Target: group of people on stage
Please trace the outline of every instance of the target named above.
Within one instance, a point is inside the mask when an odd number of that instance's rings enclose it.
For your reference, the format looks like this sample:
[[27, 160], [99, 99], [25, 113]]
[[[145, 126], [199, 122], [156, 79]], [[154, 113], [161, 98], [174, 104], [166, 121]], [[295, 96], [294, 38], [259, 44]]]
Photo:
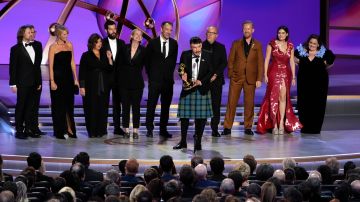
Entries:
[[[187, 148], [186, 137], [190, 119], [195, 119], [194, 151], [201, 150], [201, 139], [207, 119], [211, 118], [212, 136], [230, 135], [241, 90], [244, 90], [244, 126], [246, 135], [254, 135], [253, 128], [255, 89], [261, 87], [263, 79], [268, 86], [260, 110], [256, 131], [261, 134], [270, 131], [274, 134], [290, 133], [298, 129], [305, 133], [320, 133], [325, 113], [328, 84], [327, 68], [334, 62], [335, 55], [323, 45], [318, 35], [311, 34], [305, 43], [295, 47], [289, 40], [289, 29], [285, 26], [279, 26], [276, 37], [266, 45], [266, 55], [264, 60], [261, 42], [253, 38], [254, 24], [247, 20], [243, 24], [243, 37], [232, 44], [228, 61], [225, 46], [217, 41], [218, 29], [214, 26], [208, 27], [204, 43], [199, 37], [191, 37], [190, 42], [190, 50], [182, 52], [178, 71], [183, 83], [177, 115], [181, 123], [181, 140], [173, 149]], [[160, 36], [149, 41], [146, 47], [142, 47], [142, 31], [137, 29], [132, 30], [129, 44], [118, 38], [115, 21], [106, 21], [104, 27], [107, 33], [105, 39], [95, 33], [88, 38], [88, 51], [82, 54], [80, 62], [79, 75], [77, 75], [72, 45], [67, 38], [70, 31], [62, 25], [56, 25], [56, 40], [49, 48], [49, 67], [51, 106], [55, 138], [76, 138], [76, 129], [74, 121], [74, 94], [80, 93], [83, 99], [86, 127], [89, 137], [100, 137], [107, 134], [107, 122], [110, 94], [112, 94], [114, 133], [129, 139], [130, 107], [133, 115], [133, 139], [139, 138], [140, 115], [140, 105], [143, 94], [144, 82], [142, 71], [144, 66], [149, 80], [146, 119], [147, 137], [153, 137], [155, 109], [160, 96], [161, 105], [160, 126], [160, 136], [164, 138], [172, 138], [167, 129], [170, 105], [173, 96], [174, 74], [178, 53], [178, 43], [171, 36], [173, 26], [171, 22], [166, 21], [162, 23]], [[30, 24], [19, 28], [17, 37], [18, 43], [10, 49], [10, 87], [17, 96], [15, 117], [17, 138], [40, 137], [37, 116], [42, 85], [40, 64], [42, 59], [42, 44], [34, 40], [36, 32]], [[224, 71], [227, 65], [230, 81], [228, 99], [223, 131], [220, 135], [218, 131], [222, 93], [222, 87], [225, 82]], [[299, 120], [295, 115], [290, 99], [290, 87], [297, 83]], [[298, 78], [295, 74], [295, 62], [299, 65]], [[120, 124], [120, 116], [122, 120], [122, 128]]]

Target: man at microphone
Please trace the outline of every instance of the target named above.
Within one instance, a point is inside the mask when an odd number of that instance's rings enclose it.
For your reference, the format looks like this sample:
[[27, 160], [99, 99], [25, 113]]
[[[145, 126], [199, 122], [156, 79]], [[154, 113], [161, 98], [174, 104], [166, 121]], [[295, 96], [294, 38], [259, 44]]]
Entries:
[[187, 132], [189, 125], [189, 119], [195, 119], [194, 151], [195, 152], [202, 149], [201, 140], [207, 119], [213, 116], [212, 110], [211, 95], [210, 96], [209, 86], [212, 73], [211, 60], [208, 52], [202, 52], [202, 40], [198, 37], [192, 37], [190, 40], [190, 44], [191, 50], [182, 52], [179, 65], [184, 67], [184, 72], [181, 77], [184, 82], [187, 81], [192, 83], [192, 88], [182, 89], [180, 96], [178, 111], [178, 116], [181, 122], [181, 141], [172, 149], [178, 149], [187, 148]]

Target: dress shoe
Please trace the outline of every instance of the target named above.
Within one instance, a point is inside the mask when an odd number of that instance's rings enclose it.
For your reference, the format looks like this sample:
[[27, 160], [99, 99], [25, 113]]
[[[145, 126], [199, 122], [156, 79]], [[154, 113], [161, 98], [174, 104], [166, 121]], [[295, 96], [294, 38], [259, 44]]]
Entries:
[[72, 138], [76, 139], [77, 137], [77, 135], [75, 134], [67, 133], [70, 138]]
[[246, 135], [254, 135], [254, 132], [250, 129], [245, 129], [245, 131], [244, 131]]
[[120, 128], [118, 128], [114, 130], [114, 135], [119, 135], [124, 136], [125, 135], [125, 131], [122, 129]]
[[221, 134], [222, 136], [231, 135], [231, 129], [224, 128], [223, 132]]
[[279, 129], [277, 128], [273, 128], [272, 133], [274, 135], [278, 135], [279, 133]]
[[126, 139], [130, 138], [130, 133], [129, 132], [125, 132], [124, 135], [125, 140]]
[[160, 131], [160, 136], [166, 138], [172, 138], [172, 136], [169, 132], [168, 134], [168, 131], [162, 131], [161, 133]]
[[38, 127], [37, 129], [34, 130], [35, 132], [41, 135], [46, 135], [46, 133], [41, 131]]
[[64, 135], [56, 135], [55, 137], [58, 139], [66, 139]]
[[133, 139], [139, 139], [139, 134], [137, 133], [133, 133]]
[[146, 136], [146, 137], [153, 138], [153, 131], [152, 130], [148, 130]]
[[16, 132], [15, 134], [15, 138], [20, 139], [27, 139], [28, 138], [27, 135], [22, 132]]
[[39, 133], [35, 133], [34, 131], [29, 129], [25, 129], [24, 133], [29, 137], [36, 138], [40, 138], [40, 134]]
[[196, 141], [194, 144], [194, 149], [193, 153], [197, 153], [195, 152], [203, 149], [202, 148], [201, 142]]
[[173, 147], [174, 150], [183, 149], [183, 148], [187, 148], [187, 142], [185, 141], [180, 141], [177, 145]]
[[220, 133], [217, 131], [212, 131], [212, 137], [221, 137]]

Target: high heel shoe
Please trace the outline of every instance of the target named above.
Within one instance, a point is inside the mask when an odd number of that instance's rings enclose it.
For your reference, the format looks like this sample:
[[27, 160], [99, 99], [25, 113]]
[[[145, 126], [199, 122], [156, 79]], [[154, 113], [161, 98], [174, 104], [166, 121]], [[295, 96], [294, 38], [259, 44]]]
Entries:
[[280, 128], [282, 129], [279, 129], [278, 134], [280, 135], [284, 135], [284, 128]]
[[273, 128], [272, 133], [272, 134], [277, 135], [279, 134], [279, 129], [277, 128]]
[[129, 139], [130, 137], [130, 133], [129, 132], [125, 132], [124, 137], [125, 139]]

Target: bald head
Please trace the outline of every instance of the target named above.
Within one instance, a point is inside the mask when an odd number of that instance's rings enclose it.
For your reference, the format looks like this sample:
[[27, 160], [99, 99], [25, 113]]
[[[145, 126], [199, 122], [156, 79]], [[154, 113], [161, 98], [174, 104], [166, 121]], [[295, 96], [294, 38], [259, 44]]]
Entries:
[[213, 44], [216, 40], [218, 36], [218, 28], [214, 26], [209, 26], [207, 29], [206, 35], [207, 39], [207, 41], [211, 44]]
[[224, 194], [233, 194], [235, 191], [235, 187], [234, 182], [233, 180], [229, 178], [225, 178], [222, 182], [220, 187], [220, 191]]
[[200, 164], [195, 167], [195, 172], [198, 179], [206, 179], [207, 173], [207, 169], [205, 165], [204, 164]]
[[275, 177], [281, 181], [282, 182], [286, 181], [285, 180], [285, 174], [283, 170], [279, 169], [278, 169], [274, 171], [273, 177]]
[[0, 201], [3, 202], [14, 202], [15, 200], [14, 194], [10, 191], [2, 191], [0, 194]]
[[351, 187], [353, 191], [353, 192], [360, 193], [360, 180], [355, 180], [351, 183]]

